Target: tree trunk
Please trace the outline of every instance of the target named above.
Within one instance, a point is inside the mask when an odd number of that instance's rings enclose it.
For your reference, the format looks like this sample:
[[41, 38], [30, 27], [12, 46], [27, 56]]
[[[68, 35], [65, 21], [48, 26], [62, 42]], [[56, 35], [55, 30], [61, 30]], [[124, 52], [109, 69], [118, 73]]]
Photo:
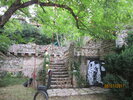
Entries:
[[21, 4], [17, 2], [16, 2], [10, 6], [8, 10], [7, 10], [3, 16], [0, 16], [0, 28], [1, 28], [5, 25], [6, 21], [7, 23], [8, 21], [17, 9], [19, 9], [19, 8]]
[[61, 46], [60, 43], [58, 34], [56, 32], [56, 38], [59, 46]]

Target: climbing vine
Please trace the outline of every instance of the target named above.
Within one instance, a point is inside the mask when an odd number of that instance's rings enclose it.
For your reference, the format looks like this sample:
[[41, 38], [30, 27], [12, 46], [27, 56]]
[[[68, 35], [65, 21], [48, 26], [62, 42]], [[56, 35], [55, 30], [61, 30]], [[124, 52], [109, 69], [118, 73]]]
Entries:
[[76, 78], [76, 82], [79, 88], [80, 87], [85, 87], [86, 85], [86, 81], [82, 75], [81, 74], [80, 68], [81, 66], [81, 57], [76, 58], [73, 57], [69, 58], [68, 66], [69, 64], [69, 67], [70, 65], [69, 70], [71, 70], [71, 72], [72, 76]]
[[79, 57], [79, 58], [77, 62], [75, 59], [73, 66], [74, 64], [73, 69], [74, 70], [76, 71], [73, 71], [73, 74], [76, 78], [78, 87], [85, 87], [86, 85], [86, 81], [82, 75], [81, 74], [80, 68], [81, 66], [81, 62], [80, 61], [82, 60], [79, 60], [81, 57]]
[[50, 62], [49, 58], [49, 54], [46, 52], [45, 51], [44, 57], [43, 68], [39, 71], [38, 75], [39, 73], [38, 80], [41, 82], [43, 82], [41, 83], [45, 85], [46, 84], [47, 72]]

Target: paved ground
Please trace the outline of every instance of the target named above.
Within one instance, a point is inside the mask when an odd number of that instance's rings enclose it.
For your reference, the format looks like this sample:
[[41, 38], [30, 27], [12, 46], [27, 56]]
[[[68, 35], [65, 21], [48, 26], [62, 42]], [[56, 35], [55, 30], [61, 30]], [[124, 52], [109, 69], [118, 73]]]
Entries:
[[91, 87], [89, 88], [75, 88], [61, 89], [49, 89], [48, 91], [49, 97], [60, 96], [58, 97], [65, 96], [73, 96], [76, 95], [74, 96], [79, 95], [77, 96], [81, 95], [94, 94], [106, 93], [110, 90], [98, 87]]

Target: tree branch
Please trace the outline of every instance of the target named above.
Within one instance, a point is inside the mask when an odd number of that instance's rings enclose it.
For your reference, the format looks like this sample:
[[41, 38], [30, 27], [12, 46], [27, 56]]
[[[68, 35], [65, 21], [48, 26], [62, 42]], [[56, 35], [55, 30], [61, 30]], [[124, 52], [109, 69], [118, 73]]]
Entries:
[[33, 0], [26, 2], [22, 4], [19, 2], [22, 0], [16, 0], [9, 8], [5, 13], [4, 15], [0, 16], [0, 28], [1, 28], [5, 25], [6, 21], [7, 23], [8, 21], [15, 12], [21, 8], [24, 8], [34, 4], [40, 4], [38, 5], [43, 6], [56, 7], [63, 8], [69, 11], [74, 18], [75, 19], [77, 28], [79, 29], [78, 18], [74, 12], [69, 6], [65, 5], [58, 4], [49, 2], [47, 3], [42, 2], [38, 2], [38, 0]]
[[40, 6], [51, 6], [56, 7], [63, 8], [67, 10], [71, 13], [74, 18], [75, 19], [77, 28], [79, 29], [78, 20], [78, 16], [76, 16], [76, 15], [70, 7], [66, 5], [62, 5], [53, 3], [44, 3], [40, 2], [40, 4], [39, 2]]

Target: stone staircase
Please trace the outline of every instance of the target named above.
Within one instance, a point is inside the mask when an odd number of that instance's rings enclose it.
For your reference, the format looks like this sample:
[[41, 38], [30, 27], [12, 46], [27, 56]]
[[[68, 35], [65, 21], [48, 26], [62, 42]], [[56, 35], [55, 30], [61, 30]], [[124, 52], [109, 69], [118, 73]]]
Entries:
[[71, 82], [71, 78], [69, 76], [67, 68], [65, 66], [63, 61], [61, 60], [57, 60], [56, 62], [52, 62], [50, 63], [50, 67], [52, 70], [53, 71], [51, 83], [51, 88], [68, 88], [72, 87]]

